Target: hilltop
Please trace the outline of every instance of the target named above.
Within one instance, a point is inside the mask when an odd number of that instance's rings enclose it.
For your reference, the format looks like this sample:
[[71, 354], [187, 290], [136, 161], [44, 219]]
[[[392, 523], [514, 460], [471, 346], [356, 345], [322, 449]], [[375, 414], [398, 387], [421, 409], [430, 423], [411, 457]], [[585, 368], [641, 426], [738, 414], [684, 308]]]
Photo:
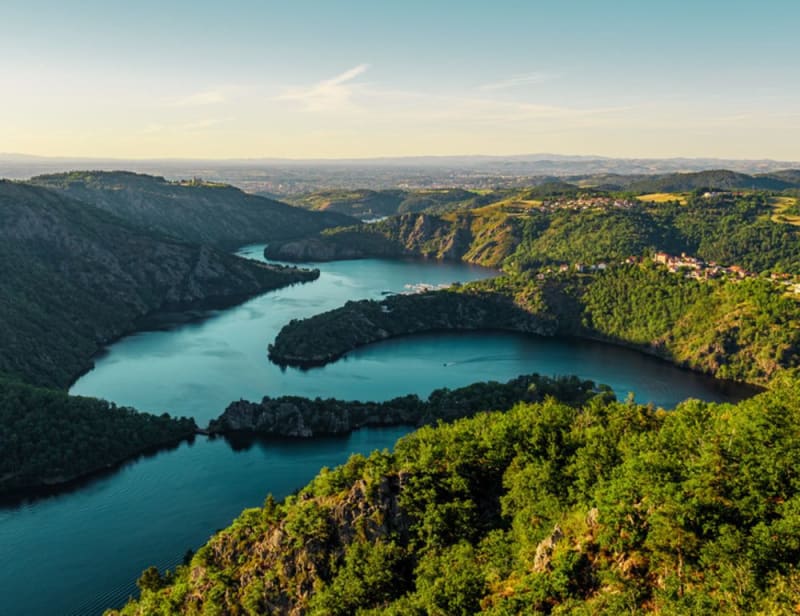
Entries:
[[311, 212], [274, 200], [245, 193], [230, 185], [195, 180], [180, 182], [171, 182], [159, 177], [128, 172], [77, 171], [66, 173], [38, 176], [31, 179], [30, 183], [53, 190], [71, 198], [85, 202], [149, 231], [154, 231], [187, 241], [232, 250], [246, 244], [308, 235], [330, 227], [353, 224], [352, 218], [333, 212]]
[[293, 204], [316, 211], [338, 212], [361, 219], [371, 219], [405, 213], [422, 211], [435, 212], [443, 212], [476, 207], [490, 203], [493, 196], [456, 188], [450, 189], [412, 190], [391, 189], [379, 190], [360, 189], [348, 191], [344, 190], [328, 190], [295, 197], [290, 200]]

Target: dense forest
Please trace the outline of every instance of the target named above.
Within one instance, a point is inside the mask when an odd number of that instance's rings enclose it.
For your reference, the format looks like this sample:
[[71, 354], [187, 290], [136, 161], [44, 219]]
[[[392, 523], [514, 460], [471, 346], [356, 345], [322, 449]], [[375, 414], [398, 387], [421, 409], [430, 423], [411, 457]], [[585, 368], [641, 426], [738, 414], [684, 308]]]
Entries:
[[582, 381], [575, 376], [554, 378], [534, 374], [519, 376], [505, 383], [492, 382], [476, 383], [452, 390], [445, 388], [435, 390], [424, 400], [413, 394], [395, 398], [382, 402], [367, 402], [317, 398], [312, 399], [296, 396], [264, 397], [259, 404], [242, 400], [231, 403], [222, 415], [210, 423], [208, 430], [210, 434], [228, 434], [238, 432], [247, 432], [261, 435], [306, 438], [323, 435], [344, 434], [366, 426], [410, 425], [417, 426], [467, 417], [487, 408], [506, 410], [521, 401], [532, 402], [551, 397], [572, 403], [580, 403], [602, 392], [613, 398], [614, 394], [607, 386], [596, 386], [592, 381]]
[[600, 396], [579, 406], [551, 400], [421, 429], [399, 441], [394, 451], [353, 457], [341, 467], [323, 470], [304, 490], [278, 504], [269, 496], [262, 508], [248, 509], [228, 528], [216, 534], [185, 566], [163, 573], [151, 568], [140, 577], [141, 598], [110, 614], [378, 614], [500, 614], [794, 614], [800, 590], [800, 388], [796, 382], [781, 382], [770, 391], [735, 405], [686, 401], [669, 413]]
[[177, 442], [194, 434], [197, 427], [192, 419], [173, 419], [165, 414], [158, 416], [118, 407], [106, 401], [83, 397], [69, 396], [65, 392], [26, 385], [0, 375], [0, 443], [2, 447], [0, 458], [0, 493], [17, 488], [31, 487], [61, 483], [116, 464], [147, 450]]
[[342, 307], [302, 320], [293, 320], [283, 327], [273, 344], [268, 346], [269, 358], [278, 365], [309, 366], [326, 364], [354, 348], [380, 340], [416, 333], [435, 331], [478, 330], [502, 330], [552, 335], [556, 333], [556, 322], [548, 311], [530, 311], [516, 303], [513, 298], [489, 288], [485, 293], [476, 287], [467, 287], [475, 292], [456, 293], [448, 291], [409, 295], [392, 295], [380, 302], [372, 300], [349, 301]]
[[580, 336], [610, 341], [658, 355], [672, 362], [722, 378], [764, 385], [783, 372], [800, 368], [800, 301], [787, 295], [785, 287], [767, 279], [697, 281], [646, 262], [614, 266], [591, 274], [568, 272], [545, 276], [530, 272], [480, 281], [424, 294], [394, 296], [378, 301], [349, 302], [340, 308], [285, 325], [269, 349], [273, 362], [297, 365], [326, 363], [359, 346], [391, 337], [428, 331], [488, 329], [501, 329], [545, 335]]

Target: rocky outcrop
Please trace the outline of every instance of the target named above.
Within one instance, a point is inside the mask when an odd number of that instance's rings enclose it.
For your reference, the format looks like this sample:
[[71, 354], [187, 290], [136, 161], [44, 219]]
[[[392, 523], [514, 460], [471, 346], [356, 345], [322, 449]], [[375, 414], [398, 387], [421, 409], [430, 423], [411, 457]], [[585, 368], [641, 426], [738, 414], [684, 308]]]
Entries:
[[422, 416], [425, 405], [415, 395], [385, 403], [375, 403], [349, 402], [331, 399], [327, 400], [302, 398], [298, 397], [264, 398], [261, 403], [253, 403], [241, 400], [230, 404], [221, 417], [210, 424], [209, 432], [214, 433], [244, 431], [270, 435], [305, 438], [322, 435], [344, 434], [365, 426], [392, 425], [416, 425]]
[[325, 364], [360, 346], [394, 337], [433, 331], [504, 330], [553, 336], [557, 330], [557, 320], [547, 312], [532, 313], [518, 306], [513, 299], [499, 293], [446, 291], [391, 296], [379, 302], [371, 300], [349, 302], [342, 307], [301, 321], [292, 321], [281, 330], [273, 344], [269, 345], [269, 358], [277, 364], [306, 367]]
[[365, 402], [330, 399], [312, 399], [290, 396], [275, 398], [265, 397], [259, 404], [242, 400], [230, 404], [223, 414], [209, 425], [208, 432], [214, 434], [237, 432], [250, 432], [264, 435], [303, 438], [325, 435], [344, 434], [366, 426], [406, 425], [415, 426], [433, 423], [440, 420], [448, 421], [471, 415], [487, 408], [507, 410], [520, 401], [538, 401], [549, 395], [565, 401], [581, 402], [601, 391], [592, 382], [571, 378], [554, 379], [533, 374], [520, 376], [506, 383], [479, 383], [453, 390], [443, 389], [434, 391], [426, 401], [413, 394], [384, 402]]
[[475, 238], [470, 217], [450, 219], [423, 213], [399, 215], [379, 222], [329, 230], [314, 236], [296, 240], [271, 242], [265, 249], [265, 257], [274, 259], [292, 261], [320, 261], [367, 258], [394, 258], [408, 256], [457, 261], [464, 260], [466, 255], [475, 248], [473, 242]]

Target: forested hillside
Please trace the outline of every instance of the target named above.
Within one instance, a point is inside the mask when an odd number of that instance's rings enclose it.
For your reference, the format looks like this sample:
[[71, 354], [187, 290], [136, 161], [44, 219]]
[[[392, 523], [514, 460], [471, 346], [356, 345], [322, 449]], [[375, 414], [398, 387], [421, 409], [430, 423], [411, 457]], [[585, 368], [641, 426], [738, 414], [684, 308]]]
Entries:
[[687, 401], [668, 414], [629, 402], [611, 402], [601, 397], [577, 407], [551, 400], [420, 430], [400, 440], [393, 452], [374, 452], [368, 459], [357, 455], [336, 470], [325, 469], [301, 492], [278, 504], [269, 496], [263, 508], [249, 509], [201, 548], [188, 564], [168, 573], [149, 568], [140, 578], [141, 598], [110, 614], [356, 614], [555, 614], [796, 614], [800, 578], [800, 387], [786, 381], [771, 391], [735, 405]]
[[308, 235], [329, 227], [353, 224], [355, 219], [333, 212], [311, 212], [270, 199], [248, 194], [232, 186], [199, 181], [169, 182], [163, 178], [127, 172], [76, 171], [68, 173], [38, 176], [30, 182], [93, 205], [140, 227], [194, 243], [211, 245], [230, 251], [247, 244]]
[[533, 402], [552, 397], [575, 403], [583, 402], [601, 392], [613, 397], [613, 392], [606, 386], [599, 386], [574, 376], [549, 377], [534, 374], [519, 376], [505, 383], [492, 382], [476, 383], [452, 390], [445, 388], [435, 390], [424, 400], [413, 394], [378, 402], [347, 401], [335, 399], [311, 399], [298, 396], [265, 397], [258, 403], [241, 400], [231, 403], [222, 415], [210, 423], [208, 430], [211, 434], [228, 434], [242, 432], [267, 436], [283, 436], [297, 438], [311, 438], [315, 436], [345, 434], [364, 427], [397, 425], [418, 426], [468, 417], [487, 408], [506, 410], [521, 401]]
[[543, 198], [533, 194], [519, 194], [489, 206], [439, 216], [425, 213], [397, 216], [376, 223], [326, 231], [315, 237], [286, 242], [272, 242], [267, 249], [267, 256], [291, 260], [320, 260], [400, 255], [465, 261], [517, 271], [536, 268], [547, 264], [612, 262], [657, 251], [688, 254], [727, 265], [738, 265], [755, 272], [770, 271], [800, 273], [800, 241], [797, 227], [773, 216], [775, 197], [765, 193], [707, 195], [699, 193], [653, 201], [573, 191], [572, 195]]
[[800, 368], [800, 302], [781, 285], [766, 279], [698, 281], [647, 262], [616, 266], [590, 274], [571, 272], [543, 275], [528, 273], [475, 282], [445, 290], [413, 295], [389, 297], [381, 301], [350, 302], [337, 309], [285, 325], [268, 351], [276, 363], [295, 365], [326, 363], [357, 347], [391, 337], [423, 332], [448, 330], [501, 329], [548, 335], [590, 337], [632, 347], [716, 377], [765, 385], [779, 374]]
[[130, 330], [138, 318], [163, 306], [199, 302], [234, 302], [262, 291], [313, 278], [318, 274], [304, 270], [265, 266], [204, 247], [180, 242], [139, 230], [105, 212], [39, 187], [0, 181], [0, 372], [7, 372], [34, 384], [65, 387], [90, 364], [91, 357], [106, 343]]
[[186, 243], [138, 228], [108, 213], [40, 187], [0, 181], [0, 452], [0, 491], [66, 481], [108, 467], [143, 451], [177, 441], [195, 432], [195, 422], [141, 414], [102, 401], [67, 396], [63, 391], [38, 389], [30, 385], [65, 388], [83, 371], [90, 367], [93, 355], [110, 341], [134, 329], [139, 318], [161, 308], [195, 304], [218, 305], [238, 302], [266, 290], [316, 278], [319, 272], [264, 265], [234, 257], [208, 247]]
[[197, 427], [192, 419], [173, 419], [166, 415], [156, 416], [121, 407], [102, 400], [72, 396], [58, 390], [37, 388], [7, 379], [0, 375], [0, 444], [2, 448], [0, 459], [0, 493], [17, 488], [27, 488], [62, 483], [101, 469], [108, 468], [144, 451], [175, 443], [194, 434]]
[[379, 190], [360, 189], [356, 190], [321, 191], [293, 198], [292, 203], [316, 211], [337, 212], [361, 219], [371, 219], [386, 216], [423, 211], [438, 213], [460, 209], [468, 209], [489, 203], [494, 199], [493, 195], [485, 195], [475, 192], [457, 188], [450, 189], [410, 190], [393, 189]]

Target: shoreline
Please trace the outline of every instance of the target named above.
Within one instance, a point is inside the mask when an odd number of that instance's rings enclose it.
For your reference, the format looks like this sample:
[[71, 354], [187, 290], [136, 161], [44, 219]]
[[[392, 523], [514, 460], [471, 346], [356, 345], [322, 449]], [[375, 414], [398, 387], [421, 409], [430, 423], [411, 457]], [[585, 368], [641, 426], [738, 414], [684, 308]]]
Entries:
[[0, 491], [0, 510], [13, 508], [25, 503], [53, 497], [79, 489], [105, 477], [114, 475], [128, 464], [132, 464], [144, 458], [153, 457], [161, 453], [174, 450], [186, 443], [192, 444], [200, 433], [198, 428], [180, 438], [167, 440], [161, 443], [149, 446], [133, 454], [116, 459], [103, 465], [76, 475], [62, 478], [47, 479], [35, 484]]

